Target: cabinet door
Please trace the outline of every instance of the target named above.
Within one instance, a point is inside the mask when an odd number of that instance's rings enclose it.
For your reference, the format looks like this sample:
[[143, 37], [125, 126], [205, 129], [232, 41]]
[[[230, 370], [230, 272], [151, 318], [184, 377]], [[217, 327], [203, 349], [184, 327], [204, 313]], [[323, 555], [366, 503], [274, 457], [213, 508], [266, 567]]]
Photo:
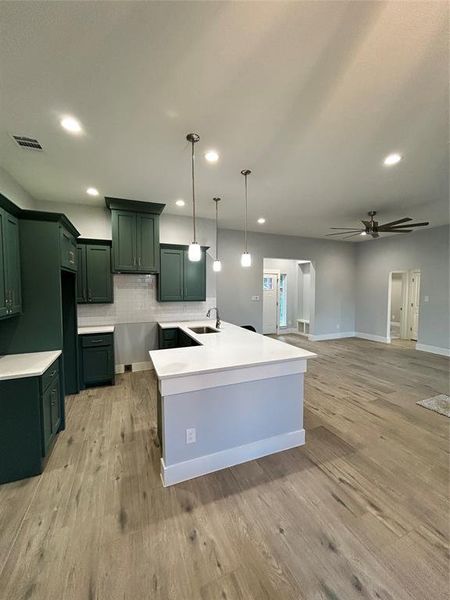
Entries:
[[113, 250], [113, 267], [115, 272], [137, 272], [137, 245], [136, 234], [137, 224], [136, 213], [125, 211], [112, 210], [112, 228]]
[[59, 379], [57, 378], [54, 382], [52, 386], [50, 386], [50, 405], [51, 427], [51, 432], [53, 436], [56, 435], [59, 429], [61, 420], [60, 399]]
[[138, 271], [145, 273], [154, 273], [159, 271], [158, 251], [159, 249], [159, 217], [147, 213], [137, 214], [137, 255]]
[[114, 375], [114, 371], [112, 346], [104, 346], [100, 347], [91, 347], [82, 349], [83, 374], [83, 378], [85, 385], [94, 384], [105, 382], [113, 379]]
[[78, 267], [77, 272], [77, 303], [86, 303], [87, 301], [86, 271], [86, 246], [83, 244], [77, 246], [77, 263]]
[[159, 301], [165, 302], [170, 301], [183, 301], [183, 264], [184, 250], [172, 248], [161, 248], [159, 283], [158, 289], [159, 291]]
[[86, 271], [87, 293], [87, 299], [89, 303], [109, 303], [113, 302], [112, 280], [111, 267], [111, 250], [109, 246], [101, 245], [89, 244], [85, 246], [86, 258]]
[[61, 226], [60, 240], [61, 264], [63, 268], [73, 271], [77, 271], [77, 246], [74, 237]]
[[8, 308], [7, 293], [6, 268], [6, 251], [5, 228], [5, 223], [6, 213], [0, 208], [0, 317], [3, 317], [7, 315]]
[[5, 240], [6, 276], [7, 287], [9, 300], [8, 307], [8, 311], [9, 315], [18, 315], [21, 311], [21, 288], [20, 265], [19, 228], [19, 220], [5, 212], [4, 228]]
[[188, 251], [184, 250], [184, 288], [183, 299], [186, 301], [206, 301], [206, 253], [202, 249], [201, 260], [197, 262], [190, 261], [188, 257]]
[[51, 443], [53, 435], [52, 434], [52, 414], [51, 410], [52, 398], [52, 392], [53, 386], [51, 385], [43, 392], [42, 399], [42, 455], [45, 456]]

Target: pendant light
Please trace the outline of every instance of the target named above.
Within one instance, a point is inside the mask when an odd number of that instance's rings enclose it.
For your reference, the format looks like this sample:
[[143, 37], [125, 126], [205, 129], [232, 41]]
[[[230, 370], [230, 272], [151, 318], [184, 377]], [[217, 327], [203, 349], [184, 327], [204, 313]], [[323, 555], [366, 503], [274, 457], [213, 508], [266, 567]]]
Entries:
[[195, 195], [195, 152], [194, 145], [198, 142], [200, 138], [198, 134], [194, 133], [190, 133], [185, 137], [191, 144], [191, 162], [192, 184], [192, 196], [193, 218], [193, 242], [189, 245], [188, 254], [189, 261], [196, 262], [200, 261], [201, 257], [201, 248], [196, 239], [196, 218]]
[[222, 266], [220, 259], [219, 261], [218, 240], [218, 203], [220, 202], [221, 198], [217, 197], [212, 199], [215, 203], [216, 225], [216, 242], [215, 259], [213, 263], [213, 271], [217, 272], [221, 272]]
[[247, 240], [247, 228], [248, 206], [248, 191], [247, 178], [251, 171], [247, 169], [248, 170], [242, 170], [241, 173], [245, 179], [245, 239], [245, 244], [244, 251], [241, 256], [241, 266], [245, 268], [251, 267], [251, 255], [248, 251]]

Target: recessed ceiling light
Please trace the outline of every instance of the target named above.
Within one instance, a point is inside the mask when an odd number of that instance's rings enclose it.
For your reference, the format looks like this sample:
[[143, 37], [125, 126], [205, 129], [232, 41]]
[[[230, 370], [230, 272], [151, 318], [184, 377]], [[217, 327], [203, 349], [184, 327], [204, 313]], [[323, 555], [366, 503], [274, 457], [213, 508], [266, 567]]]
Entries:
[[402, 156], [400, 154], [396, 153], [392, 153], [387, 156], [384, 160], [384, 165], [389, 166], [391, 166], [397, 164], [402, 160]]
[[182, 199], [177, 199], [179, 200], [175, 200], [177, 201], [175, 202], [177, 206], [181, 207], [185, 206], [185, 201]]
[[267, 220], [263, 217], [259, 217], [261, 218], [258, 218], [257, 222], [260, 224], [264, 224], [266, 221]]
[[61, 119], [60, 123], [63, 128], [72, 133], [79, 133], [83, 130], [79, 121], [73, 117], [69, 116], [66, 116]]
[[213, 150], [211, 150], [205, 153], [205, 159], [209, 162], [217, 162], [219, 158], [219, 156], [217, 152]]
[[86, 193], [91, 196], [97, 196], [99, 195], [99, 191], [95, 188], [93, 187], [89, 187], [88, 189], [87, 187]]

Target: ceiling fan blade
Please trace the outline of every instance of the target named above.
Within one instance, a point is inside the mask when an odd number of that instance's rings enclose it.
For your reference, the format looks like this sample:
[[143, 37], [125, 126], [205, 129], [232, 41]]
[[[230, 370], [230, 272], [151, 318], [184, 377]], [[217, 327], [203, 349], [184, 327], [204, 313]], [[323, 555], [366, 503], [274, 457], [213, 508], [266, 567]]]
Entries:
[[412, 229], [383, 229], [378, 231], [381, 233], [409, 233], [413, 231]]
[[[409, 223], [404, 225], [400, 225], [392, 227], [389, 227], [389, 229], [402, 230], [400, 229], [412, 227], [417, 227], [428, 226], [429, 224], [429, 222], [421, 222], [419, 223]], [[380, 227], [383, 229], [386, 227], [384, 226]]]
[[341, 227], [330, 227], [330, 229], [335, 230], [355, 231], [359, 231], [362, 229], [358, 228], [353, 228], [347, 227], [345, 228]]
[[403, 218], [398, 220], [383, 224], [379, 227], [388, 227], [399, 224], [409, 222], [407, 221], [412, 221], [412, 218]]
[[343, 238], [342, 238], [343, 240], [348, 239], [352, 237], [354, 237], [361, 234], [359, 233], [361, 232], [356, 232], [358, 233], [353, 233], [350, 235]]
[[[348, 230], [350, 231], [342, 231], [334, 233], [328, 234], [326, 234], [327, 237], [331, 236], [335, 236], [344, 235], [348, 233], [355, 233], [353, 230]], [[359, 229], [356, 233], [359, 234], [360, 232], [360, 230]]]

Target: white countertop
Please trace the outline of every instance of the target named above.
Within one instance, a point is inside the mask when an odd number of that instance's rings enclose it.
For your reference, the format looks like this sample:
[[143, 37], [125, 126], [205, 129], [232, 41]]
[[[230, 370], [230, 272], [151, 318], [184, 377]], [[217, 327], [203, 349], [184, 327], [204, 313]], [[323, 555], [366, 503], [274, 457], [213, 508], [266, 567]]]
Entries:
[[302, 359], [314, 358], [316, 354], [271, 338], [250, 331], [223, 321], [221, 328], [217, 333], [197, 334], [191, 331], [189, 327], [207, 326], [215, 329], [215, 319], [210, 320], [183, 322], [170, 322], [158, 323], [163, 328], [179, 328], [202, 345], [181, 348], [154, 350], [149, 352], [152, 361], [157, 375], [159, 379], [233, 369], [243, 367]]
[[61, 349], [54, 351], [50, 351], [8, 355], [0, 356], [0, 380], [7, 380], [41, 376], [61, 354]]
[[78, 335], [96, 334], [107, 333], [114, 333], [114, 325], [105, 325], [101, 326], [86, 326], [78, 327]]

